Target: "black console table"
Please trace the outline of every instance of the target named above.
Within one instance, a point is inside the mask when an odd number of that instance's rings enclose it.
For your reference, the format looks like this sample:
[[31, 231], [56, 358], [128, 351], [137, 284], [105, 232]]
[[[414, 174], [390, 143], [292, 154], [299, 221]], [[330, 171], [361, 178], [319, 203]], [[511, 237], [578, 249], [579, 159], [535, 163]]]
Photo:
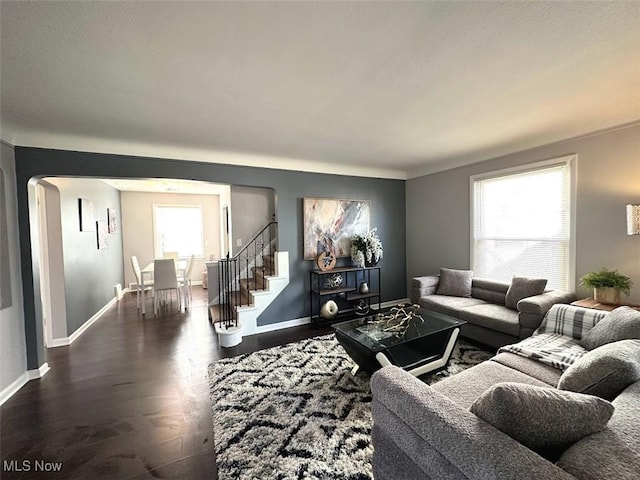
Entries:
[[[364, 300], [370, 309], [373, 300], [379, 310], [381, 306], [381, 286], [380, 267], [339, 267], [326, 271], [315, 269], [310, 271], [310, 317], [312, 323], [328, 322], [319, 315], [321, 306], [327, 301], [332, 299], [338, 303], [340, 310], [336, 318], [330, 321], [342, 321], [348, 316], [354, 317], [353, 309], [354, 303]], [[342, 274], [343, 280], [340, 285], [330, 289], [326, 284], [330, 276], [336, 274]], [[368, 293], [360, 293], [359, 288], [361, 282], [366, 282], [369, 288]]]

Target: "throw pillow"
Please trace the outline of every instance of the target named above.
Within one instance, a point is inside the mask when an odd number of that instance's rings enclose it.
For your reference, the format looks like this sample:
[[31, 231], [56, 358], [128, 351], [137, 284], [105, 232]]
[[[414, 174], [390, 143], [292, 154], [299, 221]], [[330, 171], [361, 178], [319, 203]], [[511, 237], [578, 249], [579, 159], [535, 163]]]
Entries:
[[640, 339], [640, 312], [626, 306], [623, 306], [615, 309], [602, 319], [588, 332], [583, 336], [579, 343], [588, 350], [592, 350], [606, 344], [627, 339]]
[[613, 399], [628, 386], [640, 379], [640, 340], [624, 340], [607, 344], [590, 351], [570, 366], [561, 376], [558, 385], [559, 389], [597, 396], [609, 400]]
[[542, 387], [525, 384], [507, 382], [496, 384], [484, 392], [470, 407], [471, 412], [486, 421], [524, 445], [549, 459], [555, 460], [568, 447], [580, 439], [604, 428], [615, 410], [611, 403], [598, 397], [560, 390], [550, 387]]
[[524, 298], [542, 294], [543, 293], [547, 283], [547, 279], [538, 279], [519, 277], [514, 276], [512, 279], [511, 284], [505, 296], [505, 306], [513, 310], [517, 310], [517, 303]]
[[473, 275], [473, 271], [469, 270], [458, 270], [443, 268], [441, 268], [438, 288], [436, 293], [439, 295], [444, 295], [462, 297], [471, 297]]

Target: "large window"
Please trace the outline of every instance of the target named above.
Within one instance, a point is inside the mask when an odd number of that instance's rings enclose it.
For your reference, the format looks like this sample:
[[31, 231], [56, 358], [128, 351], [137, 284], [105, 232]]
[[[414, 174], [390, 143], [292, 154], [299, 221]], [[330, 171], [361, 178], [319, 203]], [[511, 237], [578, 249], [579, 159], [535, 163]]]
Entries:
[[548, 288], [569, 290], [573, 288], [573, 268], [571, 228], [572, 157], [564, 158], [531, 166], [524, 170], [513, 170], [472, 177], [472, 240], [472, 267], [477, 277], [509, 282], [513, 275], [548, 279]]
[[178, 252], [179, 258], [186, 258], [193, 254], [197, 257], [203, 257], [203, 226], [202, 207], [198, 205], [162, 205], [154, 204], [154, 226], [155, 254], [156, 258], [163, 258], [166, 252]]

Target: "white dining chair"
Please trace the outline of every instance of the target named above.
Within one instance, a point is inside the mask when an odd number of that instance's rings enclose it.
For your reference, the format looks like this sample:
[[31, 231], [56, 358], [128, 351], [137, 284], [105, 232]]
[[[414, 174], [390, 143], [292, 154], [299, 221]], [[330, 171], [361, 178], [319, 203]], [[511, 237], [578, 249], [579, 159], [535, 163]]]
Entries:
[[193, 253], [189, 258], [183, 277], [179, 277], [178, 280], [181, 285], [183, 293], [184, 300], [185, 310], [189, 309], [191, 305], [192, 294], [191, 290], [192, 284], [191, 276], [193, 268], [195, 261], [195, 256]]
[[166, 309], [168, 299], [173, 306], [172, 292], [175, 291], [179, 310], [181, 309], [181, 297], [179, 285], [177, 278], [175, 261], [172, 259], [156, 259], [154, 262], [154, 289], [155, 293], [154, 310], [154, 314], [157, 315], [160, 308]]
[[[144, 291], [142, 285], [142, 276], [141, 271], [137, 257], [135, 255], [130, 257], [132, 268], [134, 272], [136, 282], [137, 308], [140, 309], [143, 301], [145, 301], [144, 296]], [[153, 280], [145, 281], [144, 289], [151, 289], [153, 296]]]

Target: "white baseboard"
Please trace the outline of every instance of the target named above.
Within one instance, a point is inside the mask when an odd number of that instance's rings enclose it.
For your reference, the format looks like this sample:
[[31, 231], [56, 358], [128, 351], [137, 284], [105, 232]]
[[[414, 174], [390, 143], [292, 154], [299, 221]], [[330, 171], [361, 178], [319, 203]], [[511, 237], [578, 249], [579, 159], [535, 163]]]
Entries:
[[294, 319], [282, 322], [264, 325], [258, 325], [256, 328], [256, 334], [269, 332], [284, 329], [302, 325], [309, 324], [310, 322], [310, 317], [304, 317], [302, 318]]
[[389, 301], [381, 303], [381, 308], [385, 308], [399, 305], [400, 304], [404, 304], [411, 303], [409, 298], [403, 298], [405, 299], [401, 299]]
[[69, 337], [62, 337], [60, 338], [52, 339], [50, 343], [45, 347], [50, 348], [55, 348], [64, 346], [68, 346], [70, 343], [70, 341]]
[[[117, 303], [119, 297], [114, 297], [88, 320], [68, 337], [53, 339], [48, 348], [53, 348], [67, 346], [74, 342], [76, 340], [87, 330], [109, 309]], [[123, 292], [127, 290], [126, 288]]]
[[24, 386], [28, 381], [41, 378], [51, 369], [46, 362], [37, 369], [25, 371], [14, 381], [0, 392], [0, 406], [4, 404], [8, 400]]
[[[279, 330], [307, 324], [311, 323], [310, 317], [304, 317], [296, 319], [265, 325], [258, 325], [256, 329], [256, 334], [264, 333]], [[411, 301], [407, 298], [403, 299], [388, 301], [381, 304], [381, 308], [384, 308], [394, 306], [401, 304], [405, 304]]]
[[18, 391], [29, 381], [29, 377], [27, 372], [25, 371], [15, 380], [0, 392], [0, 405], [2, 405]]
[[28, 379], [31, 380], [38, 379], [44, 377], [50, 370], [50, 368], [47, 362], [45, 362], [37, 369], [29, 370], [27, 371]]

